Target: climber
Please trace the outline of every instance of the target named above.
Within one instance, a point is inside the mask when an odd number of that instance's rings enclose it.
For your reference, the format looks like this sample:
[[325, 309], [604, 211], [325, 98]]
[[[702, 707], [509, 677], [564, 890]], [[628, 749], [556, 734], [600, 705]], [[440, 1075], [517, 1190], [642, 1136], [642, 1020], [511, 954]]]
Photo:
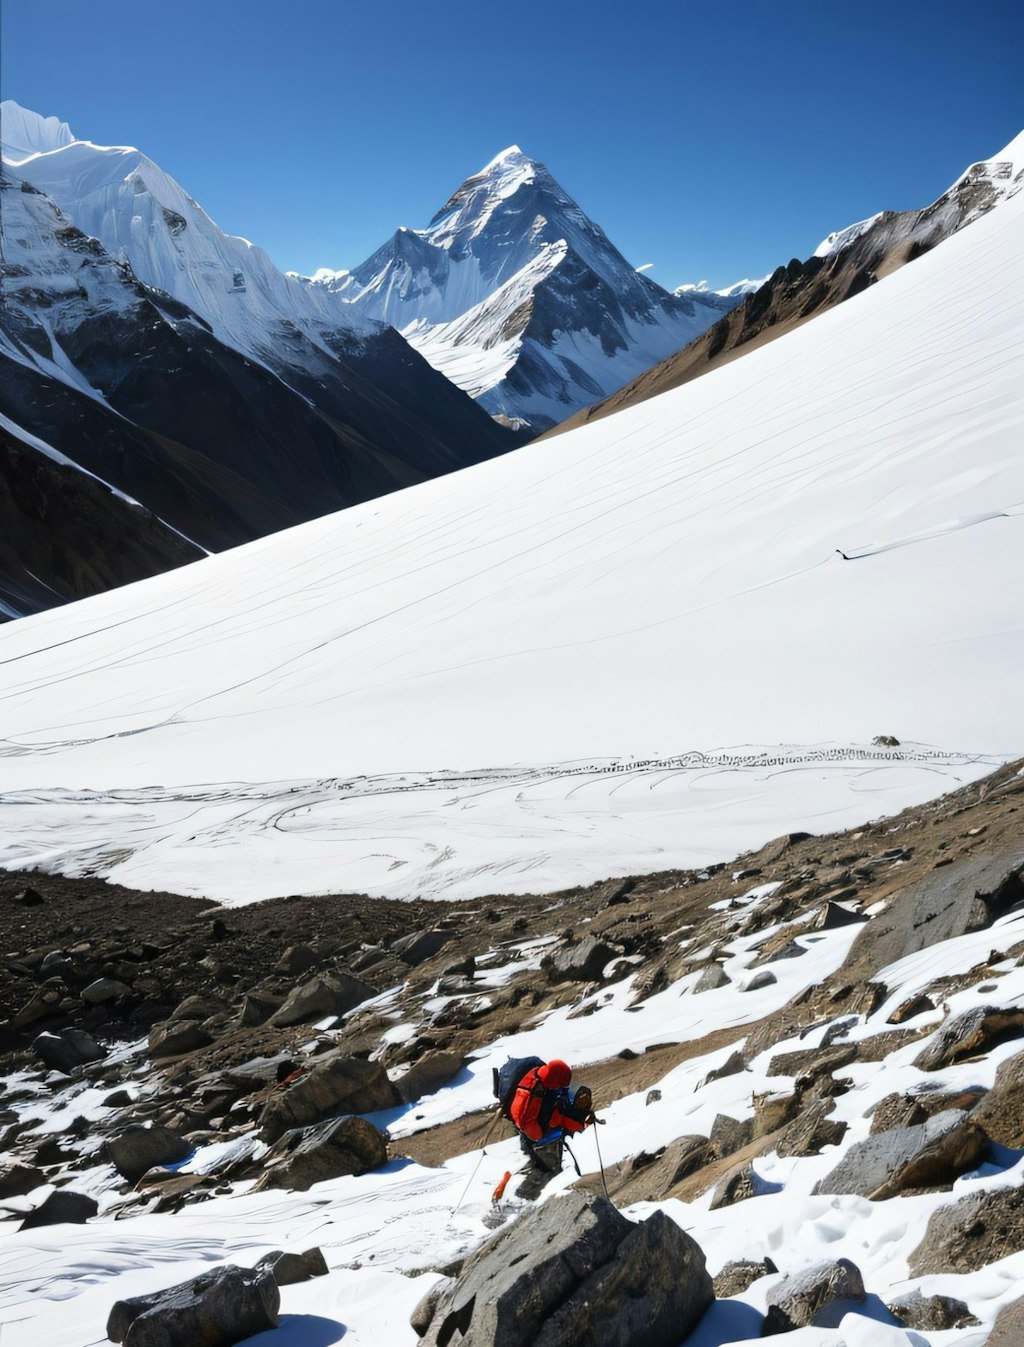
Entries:
[[518, 1080], [508, 1102], [507, 1113], [520, 1135], [521, 1148], [536, 1168], [557, 1172], [561, 1169], [565, 1134], [580, 1132], [596, 1120], [592, 1110], [592, 1096], [589, 1087], [582, 1085], [570, 1092], [571, 1068], [560, 1058], [530, 1066]]

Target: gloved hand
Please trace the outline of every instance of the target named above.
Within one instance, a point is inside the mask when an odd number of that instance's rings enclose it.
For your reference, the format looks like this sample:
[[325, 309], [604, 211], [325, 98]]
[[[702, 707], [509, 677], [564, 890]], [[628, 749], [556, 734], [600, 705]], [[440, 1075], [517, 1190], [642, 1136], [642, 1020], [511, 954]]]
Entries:
[[599, 1125], [605, 1125], [606, 1120], [599, 1118], [595, 1113], [591, 1112], [588, 1116], [586, 1121], [585, 1126], [589, 1126], [594, 1124]]

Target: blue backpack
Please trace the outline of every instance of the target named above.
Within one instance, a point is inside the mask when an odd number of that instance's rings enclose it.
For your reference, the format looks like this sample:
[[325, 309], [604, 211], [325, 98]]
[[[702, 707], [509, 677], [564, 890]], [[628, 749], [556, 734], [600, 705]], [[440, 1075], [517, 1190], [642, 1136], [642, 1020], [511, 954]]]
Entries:
[[534, 1056], [519, 1058], [508, 1058], [501, 1068], [492, 1068], [493, 1088], [494, 1097], [498, 1099], [503, 1117], [510, 1118], [510, 1109], [516, 1091], [523, 1077], [531, 1070], [544, 1064], [544, 1059]]

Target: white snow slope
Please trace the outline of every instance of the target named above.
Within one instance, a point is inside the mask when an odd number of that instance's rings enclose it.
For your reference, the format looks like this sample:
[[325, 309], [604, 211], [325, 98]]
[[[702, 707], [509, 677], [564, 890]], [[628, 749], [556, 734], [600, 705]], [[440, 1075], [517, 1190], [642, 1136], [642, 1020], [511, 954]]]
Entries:
[[[842, 827], [927, 797], [1024, 751], [1024, 453], [1024, 267], [1020, 245], [1024, 195], [1019, 193], [915, 263], [786, 337], [684, 387], [562, 437], [138, 584], [8, 626], [0, 634], [2, 863], [73, 868], [238, 901], [280, 892], [361, 889], [394, 895], [539, 890], [609, 874], [720, 860], [791, 827]], [[879, 733], [919, 745], [904, 755], [863, 749]], [[705, 763], [679, 754], [755, 744]]]
[[207, 320], [220, 341], [262, 359], [287, 338], [290, 323], [327, 351], [340, 338], [356, 345], [364, 335], [380, 330], [377, 324], [351, 307], [337, 302], [327, 291], [309, 286], [279, 271], [264, 251], [243, 238], [226, 235], [181, 186], [135, 147], [105, 147], [75, 138], [64, 123], [44, 118], [8, 100], [0, 104], [0, 128], [5, 163], [53, 200], [83, 232], [100, 240], [115, 259], [128, 261], [141, 282], [167, 292]]

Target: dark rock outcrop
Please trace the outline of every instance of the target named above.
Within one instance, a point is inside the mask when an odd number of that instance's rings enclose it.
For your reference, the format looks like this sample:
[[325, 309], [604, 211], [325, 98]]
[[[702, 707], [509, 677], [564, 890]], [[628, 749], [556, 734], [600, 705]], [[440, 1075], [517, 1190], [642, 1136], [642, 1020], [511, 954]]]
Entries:
[[1001, 1042], [1024, 1034], [1024, 1008], [1016, 1007], [1004, 1008], [982, 1005], [954, 1016], [948, 1020], [914, 1061], [914, 1065], [925, 1071], [937, 1071], [964, 1058], [986, 1052]]
[[856, 1194], [876, 1200], [882, 1200], [912, 1189], [949, 1187], [956, 1178], [979, 1164], [989, 1149], [989, 1140], [985, 1133], [960, 1110], [947, 1110], [916, 1126], [896, 1128], [874, 1134], [851, 1146], [837, 1167], [816, 1185], [813, 1192], [825, 1194]]
[[244, 1269], [230, 1264], [170, 1288], [116, 1302], [108, 1316], [107, 1337], [128, 1347], [224, 1347], [277, 1326], [281, 1292], [269, 1269]]
[[155, 1166], [174, 1164], [188, 1157], [194, 1148], [189, 1142], [168, 1127], [156, 1123], [145, 1125], [133, 1125], [126, 1128], [116, 1136], [107, 1141], [105, 1148], [106, 1157], [122, 1176], [131, 1183], [137, 1182], [147, 1171]]
[[1007, 1251], [1024, 1248], [1024, 1187], [1007, 1187], [971, 1194], [932, 1213], [922, 1241], [909, 1257], [910, 1276], [919, 1277], [934, 1273], [965, 1273], [975, 1271], [1006, 1256]]
[[70, 1028], [58, 1034], [42, 1033], [33, 1041], [32, 1048], [48, 1067], [69, 1075], [78, 1067], [103, 1059], [107, 1054], [85, 1030]]
[[591, 1347], [620, 1347], [625, 1343], [642, 1341], [646, 1347], [674, 1347], [687, 1336], [715, 1297], [698, 1244], [660, 1211], [638, 1225], [626, 1219], [604, 1198], [573, 1192], [532, 1209], [468, 1259], [457, 1279], [443, 1285], [423, 1336], [425, 1347], [445, 1347], [454, 1340], [466, 1347], [570, 1347], [585, 1342]]
[[316, 1277], [328, 1274], [329, 1269], [319, 1247], [313, 1247], [299, 1254], [274, 1251], [260, 1259], [254, 1270], [258, 1272], [264, 1270], [269, 1271], [279, 1287], [301, 1283]]
[[388, 1159], [387, 1136], [367, 1120], [357, 1116], [350, 1116], [315, 1127], [296, 1137], [286, 1135], [274, 1149], [285, 1156], [266, 1170], [257, 1188], [284, 1188], [294, 1191], [305, 1191], [315, 1183], [347, 1175], [359, 1175], [384, 1165]]
[[282, 1005], [271, 1017], [271, 1023], [279, 1027], [312, 1022], [331, 1015], [342, 1016], [364, 1001], [377, 995], [377, 988], [341, 970], [316, 976], [295, 988]]
[[27, 1215], [20, 1226], [22, 1231], [49, 1225], [64, 1224], [83, 1224], [98, 1213], [98, 1203], [92, 1197], [67, 1189], [60, 1189], [49, 1194], [42, 1204]]
[[962, 1301], [942, 1295], [924, 1296], [919, 1289], [888, 1302], [887, 1307], [892, 1315], [908, 1328], [921, 1331], [940, 1331], [977, 1325], [980, 1321], [971, 1313], [969, 1307]]
[[788, 1275], [766, 1295], [767, 1313], [761, 1336], [773, 1335], [810, 1325], [819, 1325], [834, 1307], [843, 1302], [863, 1303], [866, 1295], [861, 1274], [856, 1265], [844, 1258], [832, 1262], [822, 1263], [799, 1273]]
[[302, 1128], [345, 1114], [362, 1114], [392, 1107], [400, 1102], [397, 1092], [379, 1063], [348, 1056], [337, 1056], [323, 1062], [306, 1073], [288, 1087], [272, 1095], [265, 1106], [259, 1122], [260, 1137], [272, 1142], [293, 1128]]
[[572, 945], [544, 959], [542, 966], [552, 984], [567, 981], [589, 982], [602, 980], [605, 967], [619, 953], [606, 943], [589, 936], [577, 944]]
[[737, 1260], [728, 1262], [714, 1278], [713, 1285], [715, 1296], [721, 1300], [742, 1294], [756, 1281], [764, 1276], [777, 1273], [779, 1269], [769, 1257], [761, 1261]]

